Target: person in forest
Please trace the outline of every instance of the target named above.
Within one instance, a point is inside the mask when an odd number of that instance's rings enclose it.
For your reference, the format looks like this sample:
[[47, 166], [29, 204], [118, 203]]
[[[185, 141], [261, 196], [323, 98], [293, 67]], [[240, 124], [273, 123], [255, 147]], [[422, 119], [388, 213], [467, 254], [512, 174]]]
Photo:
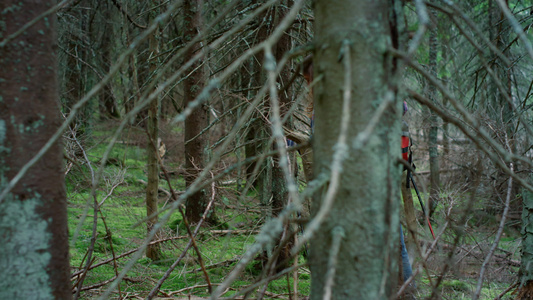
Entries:
[[[406, 186], [405, 180], [402, 183], [402, 196], [404, 203], [405, 214], [407, 221], [407, 225], [411, 234], [416, 230], [414, 214], [414, 209], [412, 197]], [[412, 268], [404, 237], [402, 226], [400, 225], [400, 238], [402, 267], [402, 272], [404, 283], [412, 276]], [[405, 120], [402, 120], [402, 158], [408, 161], [410, 142], [409, 126]], [[309, 87], [313, 79], [313, 63], [312, 56], [308, 56], [304, 60], [302, 64], [303, 75]], [[313, 98], [313, 94], [311, 89], [305, 105], [305, 114], [310, 122], [312, 132], [314, 119]], [[308, 159], [310, 149], [305, 149], [306, 153], [301, 153], [304, 166], [304, 170], [309, 169], [306, 173], [307, 180], [310, 180], [312, 175], [311, 167], [306, 167], [306, 163], [311, 165], [313, 161]], [[404, 117], [408, 109], [407, 103], [404, 100], [403, 105], [403, 115]], [[416, 287], [414, 280], [409, 286], [413, 288]], [[289, 144], [289, 146], [293, 146], [295, 144]], [[402, 175], [405, 178], [407, 177]]]

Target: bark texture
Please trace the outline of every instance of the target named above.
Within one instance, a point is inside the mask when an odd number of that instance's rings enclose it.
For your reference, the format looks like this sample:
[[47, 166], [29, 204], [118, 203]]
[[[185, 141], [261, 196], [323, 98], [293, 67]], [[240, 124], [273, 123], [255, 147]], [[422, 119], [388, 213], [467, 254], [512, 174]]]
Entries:
[[[280, 157], [275, 155], [272, 173], [272, 211], [274, 216], [278, 216], [279, 214], [287, 204], [288, 200], [288, 190], [285, 177], [280, 162]], [[277, 62], [281, 60], [284, 54], [290, 50], [291, 46], [291, 38], [289, 34], [284, 34], [277, 43], [273, 53]], [[293, 4], [293, 0], [286, 0], [276, 7], [275, 12], [275, 27], [284, 18], [288, 11], [288, 10]], [[291, 100], [288, 94], [288, 90], [282, 91], [278, 96], [281, 117], [283, 118], [288, 110]], [[278, 81], [281, 87], [288, 83], [290, 79], [290, 69], [287, 65], [281, 72]]]
[[[313, 157], [311, 148], [307, 148], [300, 151], [300, 155], [302, 162], [303, 169], [306, 181], [309, 182], [313, 179]], [[309, 129], [309, 132], [313, 133], [313, 126], [312, 126], [314, 114], [314, 107], [313, 92], [311, 88], [305, 100], [304, 104], [305, 114], [311, 126]], [[314, 78], [313, 73], [313, 68], [312, 57], [309, 57], [303, 66], [303, 75], [309, 87]]]
[[[101, 12], [102, 19], [100, 24], [103, 28], [101, 36], [101, 43], [99, 48], [102, 49], [102, 55], [100, 59], [101, 68], [104, 74], [108, 73], [113, 60], [112, 55], [112, 50], [115, 45], [114, 40], [116, 37], [113, 26], [113, 17], [112, 12], [113, 8], [111, 1], [102, 1], [97, 7]], [[120, 119], [120, 114], [113, 92], [113, 88], [111, 83], [105, 85], [99, 96], [100, 104], [101, 118], [106, 117]]]
[[[348, 144], [337, 193], [331, 210], [311, 242], [311, 257], [310, 262], [312, 273], [311, 299], [322, 299], [327, 282], [328, 264], [335, 233], [341, 228], [345, 235], [340, 245], [330, 299], [388, 299], [395, 292], [398, 268], [399, 219], [400, 171], [397, 162], [400, 150], [400, 114], [391, 108], [387, 109], [364, 146], [354, 142], [354, 137], [366, 128], [377, 109], [385, 101], [397, 101], [394, 90], [393, 61], [387, 54], [387, 49], [392, 46], [389, 25], [389, 1], [364, 1], [318, 0], [315, 6], [315, 39], [314, 74], [323, 78], [315, 88], [315, 126], [313, 146], [314, 156], [314, 174], [331, 173], [332, 157], [340, 130], [345, 74], [343, 63], [343, 44], [349, 45], [352, 80], [349, 87], [352, 92], [347, 138]], [[321, 193], [317, 193], [314, 199], [313, 214], [323, 206]]]
[[[437, 115], [431, 110], [429, 120], [430, 124], [429, 135], [429, 141], [428, 145], [429, 149], [430, 179], [429, 213], [430, 218], [433, 214], [438, 204], [439, 199], [440, 181], [439, 159], [438, 146], [438, 139], [439, 121]], [[431, 75], [436, 78], [438, 77], [437, 70], [437, 28], [431, 28], [429, 36], [429, 67]], [[437, 93], [435, 85], [429, 83], [428, 90], [429, 98], [435, 103], [437, 103]]]
[[[191, 186], [203, 169], [205, 165], [205, 154], [208, 143], [208, 134], [199, 134], [209, 125], [209, 118], [207, 106], [203, 105], [197, 105], [194, 110], [185, 122], [185, 132], [184, 136], [185, 142], [186, 174], [185, 179], [187, 187]], [[199, 60], [190, 67], [190, 72], [194, 70], [184, 82], [184, 100], [186, 106], [194, 101], [206, 84], [206, 73], [202, 60]], [[200, 29], [202, 22], [202, 1], [185, 0], [183, 6], [185, 17], [185, 34], [189, 40], [196, 36]], [[192, 224], [199, 222], [208, 204], [209, 200], [206, 190], [202, 189], [188, 197], [186, 205], [186, 218]], [[200, 49], [201, 45], [198, 43], [185, 54], [185, 61], [191, 59]], [[212, 212], [207, 221], [214, 222], [215, 218]]]
[[[0, 201], [0, 299], [71, 299], [69, 268], [66, 196], [62, 164], [62, 147], [58, 141], [51, 148], [30, 170], [4, 199]], [[60, 122], [57, 82], [55, 16], [51, 14], [0, 48], [0, 190], [4, 189], [8, 183], [29, 160], [33, 158], [58, 128]], [[0, 5], [0, 25], [0, 41], [7, 37], [54, 5], [55, 1], [3, 1]]]
[[[160, 98], [156, 97], [150, 104], [148, 110], [147, 131], [148, 135], [147, 152], [147, 174], [146, 203], [147, 216], [152, 216], [158, 209], [159, 168], [159, 162], [158, 158], [159, 154], [159, 112]], [[146, 249], [146, 256], [155, 261], [161, 259], [161, 253], [159, 243], [152, 245], [148, 245]], [[149, 37], [149, 46], [151, 57], [158, 57], [159, 51], [157, 36], [157, 30]], [[155, 216], [147, 220], [147, 232], [150, 233], [159, 219]], [[158, 65], [155, 58], [150, 61], [150, 74], [155, 74]], [[157, 7], [160, 1], [153, 1], [153, 7]], [[154, 10], [153, 15], [157, 15]], [[155, 19], [152, 15], [151, 19]]]
[[519, 272], [519, 278], [520, 282], [516, 299], [533, 299], [533, 225], [533, 193], [523, 188], [522, 196], [523, 200], [522, 221], [522, 237], [521, 260], [521, 266]]
[[[272, 164], [267, 161], [261, 160], [257, 162], [253, 161], [246, 165], [246, 178], [253, 186], [258, 191], [260, 199], [262, 205], [267, 206], [270, 200], [271, 190], [271, 175]], [[261, 153], [266, 146], [268, 137], [266, 125], [260, 114], [255, 112], [253, 116], [254, 121], [250, 125], [247, 132], [246, 139], [245, 152], [246, 158], [251, 158]], [[250, 62], [250, 66], [251, 74], [249, 86], [254, 87], [262, 86], [266, 80], [266, 76], [263, 67], [264, 55], [262, 51], [256, 54]], [[272, 30], [273, 26], [272, 20], [274, 15], [274, 10], [262, 12], [260, 19], [264, 20], [257, 29], [257, 33], [253, 41], [253, 45], [257, 45], [267, 39]], [[247, 97], [250, 99], [257, 95], [255, 90], [249, 90]], [[264, 104], [265, 115], [269, 106], [268, 104]]]
[[410, 259], [414, 260], [418, 253], [416, 245], [416, 241], [418, 238], [418, 224], [416, 219], [416, 215], [415, 211], [413, 198], [411, 189], [407, 187], [407, 179], [406, 172], [402, 172], [402, 176], [401, 191], [403, 203], [405, 222], [406, 227], [404, 231], [406, 246]]
[[[286, 179], [281, 164], [281, 156], [277, 155], [273, 157], [272, 176], [272, 216], [279, 216], [289, 201], [289, 193]], [[284, 54], [290, 50], [291, 46], [291, 36], [285, 33], [278, 41], [274, 49], [274, 55], [277, 62], [281, 60]], [[293, 0], [284, 0], [275, 9], [274, 25], [277, 26], [285, 17], [289, 9], [293, 4]], [[280, 110], [281, 119], [285, 116], [291, 103], [288, 90], [283, 90], [278, 95]], [[286, 265], [280, 265], [289, 258], [289, 252], [293, 245], [292, 240], [285, 244], [278, 257], [276, 263], [278, 270], [287, 267]], [[278, 79], [279, 86], [284, 86], [290, 81], [290, 69], [287, 65], [281, 72]], [[283, 232], [287, 234], [291, 231], [291, 225], [286, 225]], [[295, 158], [294, 153], [289, 153], [287, 158], [292, 162]], [[295, 175], [293, 168], [291, 172]], [[290, 124], [286, 124], [290, 129]]]

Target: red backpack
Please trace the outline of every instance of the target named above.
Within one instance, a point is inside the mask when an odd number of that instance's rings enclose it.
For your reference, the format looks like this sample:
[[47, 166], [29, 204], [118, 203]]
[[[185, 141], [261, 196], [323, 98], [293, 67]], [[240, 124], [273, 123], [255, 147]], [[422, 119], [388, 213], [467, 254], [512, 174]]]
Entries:
[[407, 161], [409, 161], [409, 155], [410, 139], [408, 135], [406, 136], [404, 132], [402, 132], [401, 140], [402, 154], [402, 158]]
[[[411, 163], [410, 153], [410, 145], [411, 147], [410, 141], [409, 128], [408, 124], [404, 121], [403, 120], [402, 129], [401, 143], [402, 151], [402, 158], [406, 161], [410, 163]], [[408, 109], [406, 101], [405, 100], [403, 103], [403, 114], [404, 116]]]

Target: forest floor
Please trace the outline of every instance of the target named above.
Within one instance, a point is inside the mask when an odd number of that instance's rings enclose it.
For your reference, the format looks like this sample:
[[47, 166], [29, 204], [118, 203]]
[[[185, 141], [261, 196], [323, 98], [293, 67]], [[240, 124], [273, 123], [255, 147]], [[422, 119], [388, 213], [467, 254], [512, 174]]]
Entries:
[[[146, 235], [145, 216], [145, 185], [147, 181], [145, 167], [145, 133], [140, 129], [125, 130], [111, 151], [105, 169], [99, 168], [112, 132], [112, 125], [103, 125], [91, 132], [91, 139], [86, 139], [85, 148], [89, 162], [74, 151], [67, 153], [72, 159], [67, 161], [68, 213], [73, 290], [83, 277], [81, 299], [94, 299], [100, 297], [110, 286], [110, 282], [118, 276], [125, 276], [118, 288], [112, 291], [110, 299], [144, 299], [183, 252], [189, 240], [180, 214], [174, 211], [158, 236], [163, 259], [154, 262], [143, 255], [133, 264], [134, 250], [141, 246]], [[417, 299], [425, 299], [432, 294], [432, 286], [445, 271], [438, 289], [442, 299], [471, 299], [479, 279], [481, 267], [492, 244], [498, 225], [497, 219], [476, 209], [462, 231], [451, 229], [458, 225], [446, 219], [438, 211], [433, 221], [435, 233], [439, 233], [446, 223], [450, 224], [440, 238], [435, 251], [430, 254], [426, 265], [416, 277], [417, 288], [415, 295]], [[225, 181], [217, 182], [214, 192], [216, 198], [215, 209], [220, 225], [200, 229], [197, 241], [211, 284], [215, 287], [224, 280], [244, 253], [255, 242], [255, 235], [264, 223], [265, 214], [253, 191], [242, 195], [242, 187], [229, 176]], [[480, 299], [495, 299], [515, 283], [518, 274], [520, 233], [515, 227], [508, 227], [505, 231], [490, 263], [486, 266]], [[208, 296], [208, 285], [194, 250], [190, 249], [164, 282], [158, 292], [159, 299], [201, 299]], [[296, 285], [298, 298], [303, 300], [310, 294], [311, 274], [307, 265], [288, 275], [271, 280], [266, 287], [264, 299], [294, 299]], [[180, 131], [162, 127], [162, 138], [167, 150], [164, 163], [171, 175], [171, 184], [176, 191], [183, 191], [185, 187], [181, 162], [183, 162], [183, 145]], [[261, 272], [256, 262], [250, 264], [234, 283], [224, 293], [223, 297], [234, 297], [243, 289], [255, 283]], [[168, 207], [170, 200], [167, 182], [161, 179], [160, 208]], [[96, 238], [89, 271], [83, 275], [94, 226], [96, 224]], [[91, 196], [91, 169], [102, 176], [95, 197]], [[419, 243], [424, 250], [433, 241], [426, 229], [421, 226], [422, 236]], [[306, 259], [303, 253], [298, 257], [298, 263], [305, 265]], [[460, 196], [457, 196], [454, 209], [460, 210]], [[94, 200], [101, 205], [96, 215], [93, 206]], [[510, 290], [502, 299], [514, 299]], [[441, 211], [450, 208], [450, 203], [443, 203]], [[454, 247], [456, 240], [459, 246]]]

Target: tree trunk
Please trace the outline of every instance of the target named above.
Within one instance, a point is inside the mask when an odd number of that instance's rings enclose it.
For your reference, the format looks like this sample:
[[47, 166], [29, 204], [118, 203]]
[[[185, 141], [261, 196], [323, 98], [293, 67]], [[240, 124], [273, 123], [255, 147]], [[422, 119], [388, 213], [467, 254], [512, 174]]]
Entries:
[[[102, 14], [104, 18], [101, 22], [103, 27], [101, 29], [102, 31], [100, 47], [102, 54], [99, 59], [100, 61], [102, 72], [104, 74], [108, 73], [112, 62], [112, 50], [115, 46], [114, 41], [115, 35], [113, 25], [113, 16], [111, 10], [114, 9], [110, 1], [103, 1], [100, 5], [101, 14]], [[99, 101], [101, 116], [101, 118], [106, 117], [111, 118], [120, 119], [120, 114], [113, 92], [111, 83], [109, 83], [104, 86], [102, 91], [99, 96]]]
[[[449, 156], [450, 152], [449, 121], [444, 119], [443, 118], [442, 133], [443, 138], [442, 143], [443, 152], [441, 158], [441, 168], [444, 169], [448, 168], [446, 164], [450, 160]], [[441, 40], [441, 45], [442, 59], [445, 63], [444, 72], [442, 79], [443, 84], [448, 88], [449, 77], [448, 74], [448, 67], [445, 65], [448, 61], [448, 44]], [[447, 109], [448, 105], [449, 99], [443, 95], [443, 107]]]
[[[2, 239], [0, 246], [0, 299], [70, 299], [72, 295], [70, 285], [66, 195], [64, 180], [61, 142], [56, 142], [5, 197], [0, 200], [0, 235]], [[3, 191], [7, 184], [21, 169], [48, 141], [60, 125], [57, 79], [55, 15], [51, 14], [0, 48], [0, 163], [0, 191]], [[3, 1], [0, 5], [2, 29], [1, 36], [5, 38], [55, 5], [55, 1]]]
[[[134, 106], [137, 106], [142, 100], [141, 95], [145, 89], [149, 86], [151, 77], [150, 68], [151, 68], [150, 61], [152, 59], [151, 55], [150, 42], [145, 40], [138, 45], [136, 59], [131, 61], [132, 78], [134, 91]], [[136, 117], [135, 123], [139, 126], [146, 128], [147, 125], [148, 113], [149, 108], [146, 107], [139, 111]], [[145, 17], [147, 24], [150, 24], [153, 17], [151, 13], [147, 13]], [[132, 36], [132, 41], [134, 41], [136, 37]], [[139, 2], [139, 6], [143, 4]], [[137, 29], [135, 31], [138, 35]]]
[[[158, 148], [159, 132], [158, 128], [159, 124], [159, 110], [160, 98], [158, 95], [150, 104], [148, 110], [147, 131], [148, 135], [147, 148], [147, 178], [146, 199], [147, 217], [158, 211], [158, 198], [159, 176], [159, 164], [158, 159], [159, 153]], [[148, 245], [146, 251], [146, 256], [155, 261], [160, 259], [161, 253], [159, 243], [152, 245]], [[157, 29], [149, 38], [149, 46], [151, 57], [157, 57], [159, 52], [157, 37]], [[147, 233], [150, 233], [159, 219], [155, 216], [147, 220]], [[155, 74], [158, 66], [156, 59], [152, 59], [149, 63], [150, 74]], [[160, 1], [154, 0], [153, 7], [158, 7]], [[155, 11], [151, 13], [154, 16], [156, 15]], [[155, 17], [150, 17], [152, 21]]]
[[[300, 151], [300, 155], [301, 159], [306, 182], [310, 182], [313, 178], [313, 160], [312, 149], [309, 147]], [[314, 107], [313, 92], [311, 88], [304, 102], [304, 114], [307, 118], [310, 125], [309, 131], [312, 135], [313, 129]], [[303, 74], [307, 84], [309, 87], [312, 82], [314, 78], [313, 71], [313, 58], [309, 57], [303, 65]]]
[[[440, 181], [439, 159], [438, 148], [438, 137], [439, 125], [438, 116], [431, 110], [429, 119], [430, 123], [429, 138], [429, 154], [430, 176], [430, 182], [429, 209], [429, 216], [432, 216], [438, 204], [439, 199]], [[437, 35], [436, 28], [430, 29], [429, 42], [429, 66], [430, 72], [433, 77], [437, 78]], [[437, 96], [436, 87], [430, 82], [428, 88], [429, 99], [436, 103], [437, 101]]]
[[128, 99], [124, 103], [124, 110], [127, 115], [135, 106], [135, 104], [139, 102], [140, 96], [139, 75], [137, 65], [137, 55], [131, 55], [129, 60], [128, 69], [128, 74], [129, 72], [131, 82], [130, 85], [131, 89], [129, 94], [128, 92]]
[[[272, 212], [273, 216], [279, 216], [288, 203], [289, 199], [289, 194], [286, 180], [281, 163], [281, 158], [279, 154], [273, 157], [274, 163], [272, 169]], [[277, 62], [281, 60], [284, 54], [291, 49], [291, 38], [289, 34], [284, 34], [278, 41], [274, 50], [274, 55]], [[281, 1], [281, 3], [275, 9], [275, 27], [286, 15], [288, 10], [293, 4], [292, 0]], [[288, 96], [289, 90], [286, 89], [278, 95], [281, 119], [285, 116], [291, 103], [290, 97]], [[293, 245], [292, 239], [288, 242], [281, 251], [276, 264], [278, 269], [287, 267], [279, 264], [286, 261], [289, 256], [289, 252]], [[290, 66], [286, 66], [281, 72], [278, 79], [279, 86], [283, 86], [289, 82], [290, 78]], [[292, 232], [290, 226], [286, 224], [284, 231], [286, 233]], [[290, 153], [288, 153], [288, 160], [292, 159]], [[284, 124], [291, 128], [290, 124]], [[294, 170], [291, 170], [294, 176]]]
[[[266, 132], [265, 123], [259, 113], [255, 112], [252, 118], [256, 119], [249, 127], [246, 137], [245, 154], [247, 159], [256, 156], [264, 150], [266, 144], [265, 140], [268, 138]], [[251, 181], [251, 185], [257, 189], [261, 203], [268, 202], [271, 194], [270, 189], [266, 190], [265, 188], [270, 186], [269, 182], [272, 178], [264, 178], [266, 173], [261, 170], [267, 170], [271, 166], [265, 161], [253, 162], [246, 164], [246, 177], [247, 181]], [[258, 87], [263, 85], [266, 81], [266, 77], [262, 67], [264, 56], [262, 52], [258, 52], [250, 62], [250, 68], [252, 75], [250, 79], [250, 87]], [[253, 45], [258, 44], [267, 39], [272, 27], [272, 23], [263, 22], [257, 30], [256, 38], [253, 41]], [[260, 19], [265, 20], [269, 19], [269, 11], [262, 13]], [[250, 90], [247, 97], [249, 99], [255, 96], [256, 92]], [[259, 168], [259, 172], [255, 172], [258, 162], [263, 162]]]
[[518, 289], [516, 299], [533, 299], [533, 225], [533, 193], [523, 188], [522, 197], [523, 202], [522, 217], [522, 237], [521, 260], [521, 266], [519, 272], [519, 280], [520, 280]]
[[[288, 198], [288, 192], [286, 180], [280, 163], [280, 156], [274, 157], [274, 162], [272, 176], [273, 195], [272, 206], [273, 215], [276, 216], [280, 213], [287, 204]], [[282, 59], [283, 55], [291, 49], [291, 38], [289, 34], [284, 34], [278, 41], [274, 50], [274, 55], [277, 62], [278, 62]], [[275, 22], [278, 23], [284, 18], [289, 8], [292, 7], [293, 2], [292, 0], [283, 1], [275, 9]], [[280, 114], [282, 118], [285, 116], [291, 103], [291, 99], [288, 95], [288, 90], [283, 91], [278, 96], [280, 108]], [[283, 86], [289, 82], [290, 78], [290, 66], [286, 66], [281, 72], [279, 76], [279, 86]]]
[[[344, 233], [337, 256], [336, 272], [332, 279], [334, 287], [329, 290], [332, 299], [390, 299], [397, 285], [399, 232], [400, 170], [397, 161], [400, 150], [400, 113], [387, 108], [365, 144], [353, 144], [356, 136], [365, 129], [381, 104], [392, 100], [396, 104], [394, 67], [392, 58], [387, 55], [387, 47], [391, 46], [388, 18], [390, 12], [389, 1], [381, 0], [370, 1], [318, 0], [315, 5], [315, 46], [314, 66], [315, 76], [324, 76], [314, 90], [315, 95], [314, 168], [315, 177], [322, 173], [343, 172], [338, 178], [332, 177], [328, 188], [334, 187], [334, 180], [338, 180], [337, 192], [329, 213], [311, 241], [310, 262], [312, 273], [311, 299], [322, 299], [328, 286], [329, 263], [333, 242], [340, 231]], [[341, 147], [337, 142], [340, 132], [340, 119], [344, 112], [349, 114], [346, 138], [348, 144], [341, 170], [331, 168], [337, 168], [332, 157], [335, 150]], [[343, 107], [343, 99], [345, 75], [347, 71], [353, 74], [349, 86], [352, 92], [349, 111]], [[313, 212], [316, 218], [317, 212], [326, 206], [321, 196], [326, 193], [316, 193], [314, 199]], [[344, 65], [349, 52], [349, 70], [345, 70]]]
[[[190, 187], [204, 168], [205, 162], [205, 151], [207, 151], [208, 141], [208, 134], [199, 134], [209, 125], [209, 117], [206, 105], [198, 105], [188, 117], [185, 122], [185, 132], [184, 136], [185, 148], [186, 186]], [[192, 72], [184, 82], [184, 102], [187, 106], [196, 99], [205, 85], [207, 75], [202, 60], [199, 60], [192, 65], [189, 72]], [[185, 0], [183, 6], [186, 27], [185, 34], [189, 40], [196, 36], [200, 31], [202, 22], [202, 11], [203, 1]], [[208, 204], [207, 190], [203, 189], [189, 196], [186, 205], [186, 217], [190, 224], [199, 223]], [[189, 61], [200, 49], [200, 43], [198, 43], [185, 53], [184, 60]], [[215, 221], [214, 210], [212, 210], [207, 221], [211, 223]]]
[[[402, 195], [403, 204], [406, 227], [403, 232], [406, 237], [406, 247], [411, 261], [414, 261], [418, 255], [416, 243], [417, 239], [419, 238], [418, 233], [418, 225], [416, 217], [414, 203], [411, 189], [407, 187], [407, 177], [405, 171], [402, 175], [401, 191]], [[405, 234], [408, 233], [408, 235]]]
[[[81, 62], [87, 59], [87, 54], [85, 42], [83, 38], [86, 30], [87, 16], [73, 9], [69, 13], [73, 15], [78, 22], [73, 25], [74, 29], [60, 31], [60, 35], [66, 36], [64, 46], [66, 53], [60, 63], [67, 65], [61, 73], [61, 99], [62, 109], [68, 117], [72, 107], [81, 99], [85, 91], [86, 84], [83, 80], [88, 68]], [[87, 132], [88, 134], [91, 123], [91, 109], [88, 104], [79, 110], [74, 120], [69, 126], [75, 134], [82, 146], [84, 146]], [[82, 157], [81, 151], [77, 151], [76, 156]]]

